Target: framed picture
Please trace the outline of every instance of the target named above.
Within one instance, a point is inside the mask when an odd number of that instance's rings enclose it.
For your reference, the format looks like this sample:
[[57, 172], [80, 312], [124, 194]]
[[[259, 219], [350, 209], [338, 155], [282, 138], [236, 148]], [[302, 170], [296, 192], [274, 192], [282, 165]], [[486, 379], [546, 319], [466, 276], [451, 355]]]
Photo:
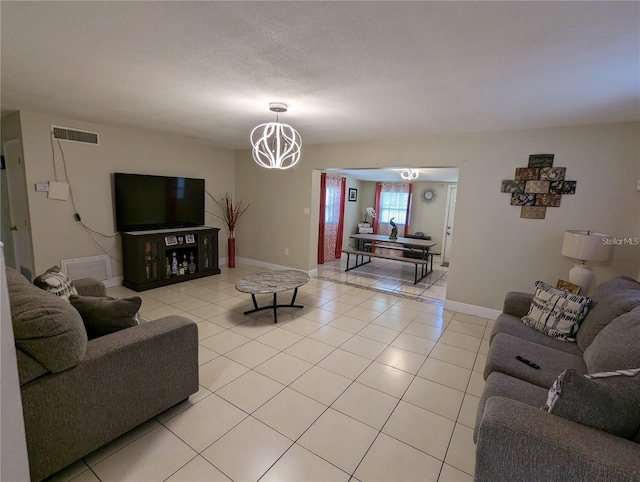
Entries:
[[353, 188], [349, 188], [348, 195], [348, 201], [353, 201], [353, 202], [357, 201], [357, 189]]
[[556, 289], [561, 289], [559, 290], [567, 291], [573, 294], [578, 295], [581, 289], [581, 287], [580, 286], [561, 279], [559, 279], [556, 285]]
[[175, 236], [166, 236], [165, 239], [165, 244], [166, 246], [170, 246], [177, 245], [178, 243], [177, 237]]
[[191, 244], [192, 244], [195, 242], [195, 238], [193, 234], [187, 234], [185, 237], [186, 243]]

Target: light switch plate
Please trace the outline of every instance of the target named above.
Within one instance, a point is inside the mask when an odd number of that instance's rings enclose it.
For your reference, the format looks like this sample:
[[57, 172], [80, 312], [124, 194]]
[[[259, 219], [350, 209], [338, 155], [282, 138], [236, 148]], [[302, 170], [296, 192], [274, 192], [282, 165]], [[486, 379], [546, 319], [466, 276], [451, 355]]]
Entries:
[[45, 192], [49, 191], [49, 184], [47, 183], [36, 183], [35, 186], [35, 190], [39, 192]]

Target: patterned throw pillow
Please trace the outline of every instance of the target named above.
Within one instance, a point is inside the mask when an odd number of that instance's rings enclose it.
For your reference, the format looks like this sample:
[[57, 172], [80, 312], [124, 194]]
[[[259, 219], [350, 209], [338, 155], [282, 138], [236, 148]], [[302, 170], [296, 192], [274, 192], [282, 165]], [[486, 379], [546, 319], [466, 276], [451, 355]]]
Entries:
[[34, 280], [34, 285], [51, 293], [69, 302], [69, 296], [78, 294], [77, 290], [75, 289], [66, 275], [58, 266], [53, 266]]
[[524, 324], [551, 337], [561, 340], [575, 342], [575, 336], [581, 323], [588, 311], [591, 302], [591, 298], [575, 295], [552, 287], [541, 281], [537, 281], [535, 285], [536, 291], [528, 314], [522, 318]]
[[547, 401], [541, 410], [550, 412], [567, 419], [626, 438], [632, 438], [640, 429], [640, 412], [637, 408], [640, 404], [640, 368], [636, 369], [622, 370], [584, 375], [572, 369], [567, 370], [561, 374], [550, 389]]

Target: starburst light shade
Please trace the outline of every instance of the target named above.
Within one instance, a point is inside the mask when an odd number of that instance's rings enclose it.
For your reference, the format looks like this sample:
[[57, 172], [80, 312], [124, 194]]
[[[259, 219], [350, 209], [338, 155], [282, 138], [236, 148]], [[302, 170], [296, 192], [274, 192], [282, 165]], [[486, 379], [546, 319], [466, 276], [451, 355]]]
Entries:
[[[288, 169], [292, 167], [299, 161], [301, 153], [301, 136], [294, 128], [287, 124], [280, 123], [277, 118], [276, 122], [271, 122], [259, 125], [252, 130], [250, 137], [253, 148], [252, 154], [255, 162], [262, 167], [270, 169]], [[287, 108], [286, 104], [275, 103], [271, 103], [269, 109], [277, 113], [282, 112], [286, 112]]]

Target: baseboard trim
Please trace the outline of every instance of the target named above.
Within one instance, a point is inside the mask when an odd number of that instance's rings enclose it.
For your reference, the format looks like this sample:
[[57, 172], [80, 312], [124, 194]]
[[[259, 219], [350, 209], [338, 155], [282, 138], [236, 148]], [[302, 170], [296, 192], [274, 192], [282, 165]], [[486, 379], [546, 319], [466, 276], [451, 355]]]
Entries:
[[114, 287], [123, 285], [124, 276], [112, 276], [110, 280], [109, 280], [102, 281], [106, 288]]
[[[273, 270], [285, 270], [298, 269], [292, 267], [281, 265], [255, 260], [249, 258], [237, 257], [237, 261], [247, 265], [268, 269]], [[311, 277], [317, 277], [318, 268], [307, 271], [303, 270], [298, 270], [306, 272]]]
[[445, 300], [444, 305], [444, 309], [460, 313], [478, 316], [489, 319], [494, 320], [501, 314], [501, 311], [484, 307], [473, 305], [463, 303], [449, 300]]

